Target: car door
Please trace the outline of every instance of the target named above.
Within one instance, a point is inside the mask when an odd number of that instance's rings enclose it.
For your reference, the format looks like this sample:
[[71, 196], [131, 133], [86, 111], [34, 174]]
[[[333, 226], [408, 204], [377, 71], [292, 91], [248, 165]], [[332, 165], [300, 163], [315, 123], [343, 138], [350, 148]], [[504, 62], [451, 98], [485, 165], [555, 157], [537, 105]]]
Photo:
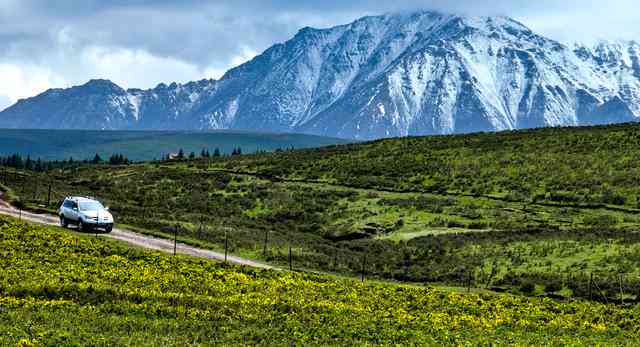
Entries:
[[66, 219], [71, 220], [71, 201], [69, 200], [65, 200], [62, 205], [61, 208], [61, 213]]
[[77, 202], [73, 201], [70, 202], [69, 215], [69, 219], [70, 219], [77, 222], [79, 219], [79, 207]]

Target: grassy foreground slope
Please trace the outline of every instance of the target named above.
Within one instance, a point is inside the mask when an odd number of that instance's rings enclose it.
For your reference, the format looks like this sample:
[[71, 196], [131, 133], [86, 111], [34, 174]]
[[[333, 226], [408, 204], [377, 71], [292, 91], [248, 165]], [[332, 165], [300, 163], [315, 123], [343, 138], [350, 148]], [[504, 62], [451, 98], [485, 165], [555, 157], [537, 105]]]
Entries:
[[0, 157], [17, 153], [25, 156], [30, 155], [32, 159], [39, 158], [46, 160], [63, 160], [72, 157], [76, 160], [91, 159], [97, 152], [104, 159], [115, 153], [122, 154], [134, 161], [160, 159], [164, 154], [177, 153], [181, 147], [187, 155], [191, 152], [199, 154], [202, 149], [208, 149], [211, 153], [216, 147], [223, 153], [231, 153], [234, 148], [239, 147], [247, 154], [258, 150], [271, 151], [280, 148], [304, 148], [346, 143], [346, 140], [310, 135], [294, 134], [261, 133], [245, 131], [209, 131], [205, 132], [185, 131], [110, 131], [74, 130], [0, 129]]
[[547, 299], [472, 293], [458, 293], [439, 289], [368, 283], [295, 273], [246, 269], [185, 257], [174, 257], [132, 249], [111, 241], [73, 233], [57, 228], [28, 225], [6, 217], [0, 217], [0, 325], [0, 345], [40, 346], [81, 345], [177, 345], [258, 344], [262, 345], [433, 344], [622, 345], [633, 345], [640, 337], [640, 308], [636, 306], [624, 307], [577, 301], [563, 303]]

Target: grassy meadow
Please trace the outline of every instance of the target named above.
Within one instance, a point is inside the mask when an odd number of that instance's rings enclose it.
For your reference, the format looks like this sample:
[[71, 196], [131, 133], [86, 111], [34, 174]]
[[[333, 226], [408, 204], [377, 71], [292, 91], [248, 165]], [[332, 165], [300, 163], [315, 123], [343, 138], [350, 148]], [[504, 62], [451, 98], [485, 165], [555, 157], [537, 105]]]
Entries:
[[[143, 233], [170, 236], [177, 227], [181, 241], [221, 251], [227, 238], [231, 253], [288, 267], [290, 246], [294, 268], [358, 277], [364, 271], [368, 278], [482, 288], [531, 296], [542, 295], [567, 298], [580, 297], [606, 302], [634, 302], [640, 299], [640, 253], [638, 231], [640, 220], [638, 205], [640, 168], [640, 126], [633, 124], [581, 128], [559, 128], [493, 133], [380, 140], [366, 143], [259, 154], [167, 162], [149, 162], [123, 166], [85, 166], [57, 169], [44, 173], [9, 171], [5, 186], [16, 203], [32, 209], [53, 211], [62, 196], [80, 194], [97, 196], [110, 206], [118, 222]], [[52, 200], [47, 194], [51, 184]]]
[[0, 215], [0, 317], [0, 346], [147, 345], [177, 346], [194, 345], [336, 345], [395, 344], [412, 345], [634, 345], [639, 338], [640, 310], [637, 305], [610, 305], [581, 300], [561, 301], [474, 290], [469, 293], [462, 289], [365, 282], [325, 275], [316, 275], [284, 271], [269, 271], [238, 267], [182, 256], [175, 257], [128, 247], [114, 241], [58, 228], [31, 225]]

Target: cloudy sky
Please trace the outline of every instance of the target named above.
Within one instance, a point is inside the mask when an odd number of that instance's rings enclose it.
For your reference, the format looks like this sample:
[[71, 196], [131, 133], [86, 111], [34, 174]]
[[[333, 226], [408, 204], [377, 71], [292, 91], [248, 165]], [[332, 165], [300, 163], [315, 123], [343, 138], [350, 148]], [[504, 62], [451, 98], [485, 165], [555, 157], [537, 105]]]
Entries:
[[640, 13], [636, 9], [638, 0], [560, 0], [556, 1], [542, 0], [399, 0], [389, 1], [367, 0], [273, 0], [219, 0], [215, 1], [195, 0], [0, 0], [0, 110], [21, 98], [32, 96], [52, 87], [65, 87], [81, 84], [92, 78], [107, 78], [124, 87], [150, 88], [161, 82], [184, 81], [219, 77], [229, 68], [248, 60], [274, 43], [285, 41], [304, 26], [323, 27], [346, 23], [364, 15], [419, 9], [430, 9], [468, 15], [506, 15], [516, 18], [538, 32], [561, 41], [593, 41], [597, 39], [640, 39]]

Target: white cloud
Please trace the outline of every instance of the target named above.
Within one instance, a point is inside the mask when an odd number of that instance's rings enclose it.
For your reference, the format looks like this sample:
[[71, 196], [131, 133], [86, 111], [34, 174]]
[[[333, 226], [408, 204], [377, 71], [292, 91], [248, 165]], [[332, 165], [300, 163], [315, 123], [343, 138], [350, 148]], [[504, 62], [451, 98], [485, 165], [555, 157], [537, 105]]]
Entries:
[[[64, 83], [62, 79], [55, 75], [50, 69], [37, 66], [0, 63], [0, 74], [1, 78], [0, 89], [0, 96], [3, 96], [4, 102], [14, 103], [19, 99], [32, 96], [36, 93], [41, 92], [53, 86], [59, 85]], [[7, 105], [0, 104], [0, 108], [4, 109]]]
[[76, 55], [70, 54], [65, 50], [51, 53], [50, 61], [57, 64], [64, 63], [64, 66], [50, 66], [39, 63], [22, 64], [18, 62], [0, 62], [0, 110], [21, 99], [33, 96], [51, 88], [66, 87], [83, 84], [89, 79], [96, 78], [102, 78], [109, 79], [124, 88], [135, 87], [146, 88], [154, 86], [162, 82], [170, 82], [174, 81], [183, 82], [205, 78], [209, 72], [201, 69], [196, 65], [191, 64], [169, 57], [157, 57], [141, 49], [133, 50], [121, 48], [92, 46], [85, 48]]
[[203, 71], [197, 66], [169, 57], [161, 57], [155, 56], [146, 51], [139, 49], [134, 50], [121, 48], [92, 46], [85, 49], [82, 53], [80, 61], [90, 73], [84, 78], [106, 78], [123, 87], [140, 87], [144, 88], [156, 85], [162, 82], [170, 82], [174, 81], [185, 82], [203, 78]]
[[219, 69], [211, 67], [204, 69], [204, 78], [213, 79], [218, 79], [222, 77], [226, 71], [226, 69]]
[[231, 60], [231, 65], [233, 66], [237, 66], [242, 64], [252, 59], [259, 54], [258, 53], [257, 51], [245, 45], [242, 45], [240, 51], [240, 55], [234, 56]]
[[204, 78], [211, 78], [218, 79], [222, 77], [230, 68], [238, 66], [252, 59], [260, 53], [248, 46], [243, 45], [240, 50], [240, 54], [232, 57], [231, 59], [231, 63], [227, 65], [215, 64], [204, 69]]

